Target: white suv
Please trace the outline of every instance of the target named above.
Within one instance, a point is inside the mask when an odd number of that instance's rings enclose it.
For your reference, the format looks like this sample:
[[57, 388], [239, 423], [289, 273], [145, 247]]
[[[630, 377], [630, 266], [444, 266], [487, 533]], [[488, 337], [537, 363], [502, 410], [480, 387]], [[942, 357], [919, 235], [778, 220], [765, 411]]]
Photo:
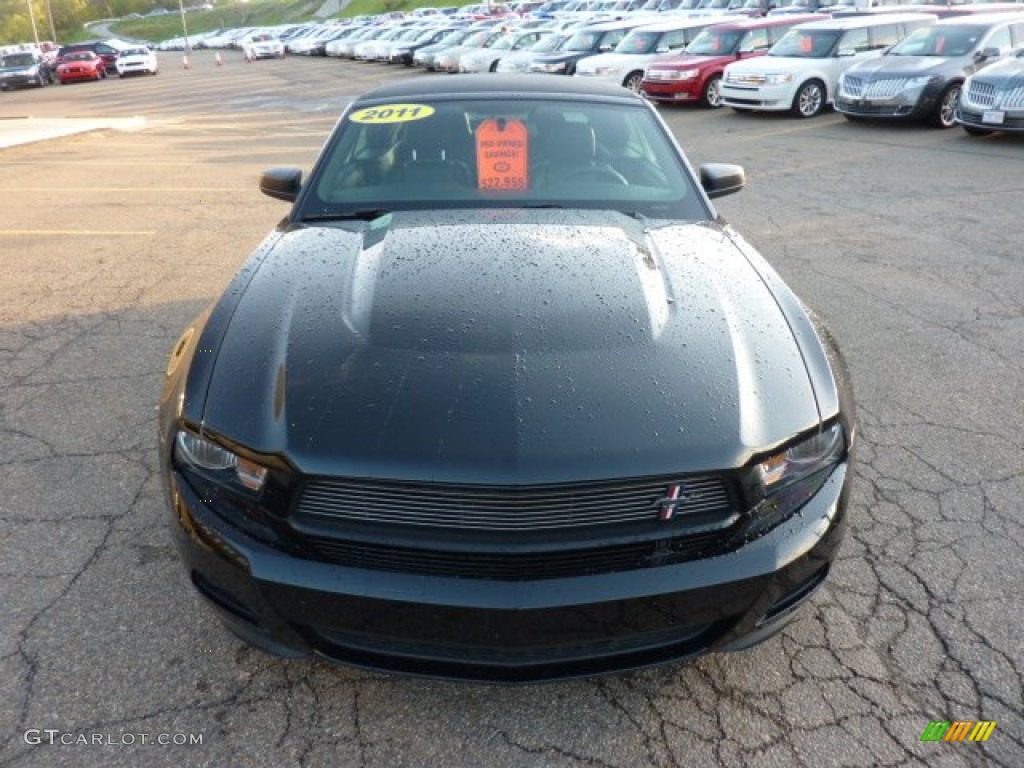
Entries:
[[924, 13], [894, 13], [885, 15], [859, 16], [810, 22], [794, 27], [770, 49], [766, 56], [738, 61], [726, 67], [721, 87], [722, 103], [738, 110], [792, 111], [800, 117], [815, 117], [833, 100], [839, 76], [855, 63], [877, 56], [916, 29], [934, 24], [937, 16]]

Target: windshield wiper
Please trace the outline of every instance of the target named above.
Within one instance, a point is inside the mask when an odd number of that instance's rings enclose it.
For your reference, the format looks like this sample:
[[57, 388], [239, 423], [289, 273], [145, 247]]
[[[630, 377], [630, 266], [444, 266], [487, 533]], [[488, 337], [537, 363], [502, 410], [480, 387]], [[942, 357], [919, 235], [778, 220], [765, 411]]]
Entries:
[[372, 221], [390, 213], [390, 209], [378, 208], [370, 208], [351, 211], [337, 212], [331, 212], [302, 216], [299, 221], [340, 221], [353, 220]]

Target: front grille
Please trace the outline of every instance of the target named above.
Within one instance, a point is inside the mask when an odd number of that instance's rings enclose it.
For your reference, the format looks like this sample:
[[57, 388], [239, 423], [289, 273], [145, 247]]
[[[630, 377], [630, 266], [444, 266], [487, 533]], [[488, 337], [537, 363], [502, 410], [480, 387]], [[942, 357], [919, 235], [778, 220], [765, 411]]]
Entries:
[[596, 526], [647, 523], [657, 521], [671, 486], [679, 485], [681, 500], [676, 500], [673, 519], [680, 521], [699, 516], [702, 521], [728, 519], [739, 510], [726, 482], [719, 477], [701, 476], [514, 487], [393, 482], [357, 479], [317, 479], [306, 485], [295, 511], [301, 517], [347, 523], [421, 527], [465, 531], [498, 531], [522, 533], [583, 528]]
[[1008, 91], [1001, 104], [1002, 108], [1007, 109], [1024, 109], [1024, 86], [1020, 86]]
[[862, 97], [863, 91], [863, 81], [861, 78], [848, 75], [843, 79], [842, 90], [851, 98], [858, 99]]
[[888, 78], [871, 81], [867, 84], [863, 91], [863, 98], [870, 99], [890, 99], [902, 91], [907, 87], [908, 78]]
[[854, 102], [841, 102], [841, 112], [850, 114], [868, 116], [897, 116], [910, 112], [910, 108], [891, 105], [881, 105], [861, 104]]
[[765, 83], [767, 78], [763, 75], [732, 73], [727, 71], [725, 77], [726, 83], [741, 85], [761, 85]]
[[988, 108], [993, 105], [996, 91], [996, 87], [989, 83], [972, 81], [967, 94], [969, 102], [981, 108]]
[[307, 541], [318, 557], [325, 562], [348, 567], [446, 577], [519, 581], [559, 578], [609, 573], [675, 564], [711, 556], [722, 551], [733, 535], [730, 529], [670, 538], [572, 550], [534, 550], [517, 552], [473, 551], [444, 551], [340, 540], [323, 537], [309, 537]]

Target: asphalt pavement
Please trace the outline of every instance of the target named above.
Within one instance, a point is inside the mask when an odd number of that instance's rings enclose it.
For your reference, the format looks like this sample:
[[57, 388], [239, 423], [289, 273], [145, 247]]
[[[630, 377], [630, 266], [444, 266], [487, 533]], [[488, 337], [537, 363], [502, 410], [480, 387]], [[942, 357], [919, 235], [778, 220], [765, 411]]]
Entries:
[[[86, 129], [0, 150], [0, 597], [0, 766], [373, 766], [633, 768], [640, 766], [1024, 766], [1024, 416], [1024, 258], [1020, 209], [1024, 139], [999, 135], [982, 139], [915, 126], [852, 125], [833, 113], [811, 120], [684, 108], [660, 110], [694, 162], [739, 162], [749, 170], [749, 188], [719, 202], [718, 209], [828, 322], [846, 354], [858, 398], [861, 442], [846, 543], [827, 585], [783, 634], [750, 651], [601, 679], [511, 688], [408, 679], [317, 663], [278, 660], [252, 650], [223, 630], [195, 593], [174, 551], [157, 464], [155, 409], [168, 351], [188, 321], [221, 292], [233, 273], [286, 210], [256, 190], [259, 171], [271, 166], [309, 167], [342, 108], [355, 95], [384, 80], [428, 76], [407, 70], [326, 60], [243, 61], [197, 53], [185, 71], [179, 54], [163, 54], [161, 75], [0, 94], [0, 135], [61, 126]], [[930, 721], [995, 721], [985, 743], [921, 741]]]

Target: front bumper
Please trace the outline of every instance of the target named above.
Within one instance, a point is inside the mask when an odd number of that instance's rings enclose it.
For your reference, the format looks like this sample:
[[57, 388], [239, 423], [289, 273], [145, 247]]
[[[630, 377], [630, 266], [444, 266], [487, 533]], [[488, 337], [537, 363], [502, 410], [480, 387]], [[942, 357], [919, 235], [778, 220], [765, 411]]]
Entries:
[[14, 74], [0, 75], [0, 88], [6, 88], [23, 87], [33, 85], [39, 85], [39, 74], [29, 75], [18, 73]]
[[687, 80], [643, 80], [641, 86], [642, 93], [650, 99], [657, 101], [697, 101], [701, 98], [700, 78], [692, 78]]
[[934, 112], [938, 104], [938, 93], [919, 93], [915, 99], [897, 97], [886, 99], [852, 99], [839, 95], [834, 104], [836, 111], [852, 116], [869, 118], [915, 120], [924, 118]]
[[986, 115], [992, 116], [993, 111], [986, 112], [982, 110], [977, 110], [964, 106], [962, 102], [956, 111], [955, 119], [958, 124], [979, 129], [1015, 133], [1024, 133], [1024, 112], [1011, 112], [1001, 111], [1001, 122], [994, 122], [986, 121]]
[[67, 72], [63, 72], [58, 75], [59, 82], [69, 82], [83, 80], [95, 80], [97, 77], [97, 71], [92, 71], [78, 70], [80, 71]]
[[134, 74], [149, 74], [156, 71], [156, 67], [143, 63], [133, 63], [129, 64], [118, 64], [118, 74], [122, 76]]
[[711, 651], [739, 650], [775, 634], [823, 580], [842, 539], [848, 491], [848, 466], [841, 464], [800, 512], [765, 535], [726, 555], [668, 566], [596, 575], [519, 582], [464, 579], [353, 568], [299, 559], [253, 539], [225, 522], [199, 499], [182, 475], [172, 470], [167, 476], [177, 544], [195, 587], [211, 602], [231, 629], [252, 644], [274, 654], [293, 657], [317, 656], [352, 665], [411, 674], [507, 682], [523, 682], [610, 673], [683, 659]]
[[722, 101], [724, 105], [741, 109], [747, 109], [769, 111], [786, 111], [792, 107], [796, 89], [792, 83], [772, 86], [764, 85], [756, 87], [750, 86], [740, 86], [729, 84], [723, 81], [721, 88]]

